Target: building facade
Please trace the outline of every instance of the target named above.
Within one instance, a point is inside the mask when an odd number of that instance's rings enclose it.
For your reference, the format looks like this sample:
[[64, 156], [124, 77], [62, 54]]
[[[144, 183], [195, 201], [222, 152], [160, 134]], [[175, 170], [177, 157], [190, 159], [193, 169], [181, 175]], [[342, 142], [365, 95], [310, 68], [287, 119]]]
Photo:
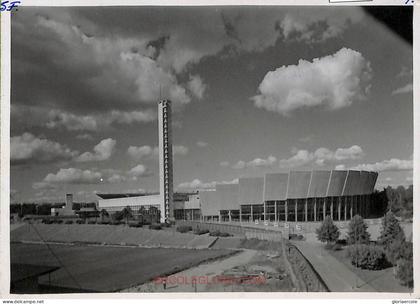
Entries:
[[288, 173], [268, 173], [264, 177], [240, 178], [238, 184], [224, 185], [217, 185], [215, 191], [203, 191], [199, 192], [201, 212], [203, 220], [230, 221], [242, 221], [249, 222], [256, 221], [287, 222], [293, 221], [297, 222], [322, 221], [326, 216], [330, 216], [336, 221], [345, 221], [358, 214], [366, 218], [370, 216], [371, 200], [378, 174], [374, 172], [347, 170], [349, 171], [334, 170], [330, 171], [292, 171]]

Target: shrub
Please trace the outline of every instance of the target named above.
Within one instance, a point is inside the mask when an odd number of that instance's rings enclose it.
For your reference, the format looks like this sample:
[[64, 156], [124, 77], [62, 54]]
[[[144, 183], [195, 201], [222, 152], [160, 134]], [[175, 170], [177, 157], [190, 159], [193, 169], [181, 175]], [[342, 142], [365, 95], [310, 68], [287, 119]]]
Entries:
[[161, 227], [170, 228], [171, 227], [171, 223], [165, 222], [163, 223], [161, 223]]
[[77, 222], [75, 223], [80, 224], [84, 224], [84, 221], [80, 219], [79, 219], [75, 221]]
[[93, 225], [91, 224], [96, 224], [96, 222], [91, 220], [87, 222], [89, 223], [87, 224]]
[[121, 225], [124, 223], [121, 221], [113, 221], [109, 224], [114, 225]]
[[363, 269], [375, 270], [379, 270], [384, 268], [388, 266], [384, 250], [380, 246], [361, 244], [356, 244], [348, 247], [348, 255], [350, 258], [352, 264]]
[[400, 258], [397, 262], [396, 267], [396, 276], [399, 281], [404, 285], [409, 287], [413, 287], [413, 260], [401, 259]]
[[69, 220], [65, 221], [65, 224], [73, 224], [73, 221], [72, 220]]
[[150, 225], [149, 224], [149, 229], [156, 230], [161, 230], [162, 228], [161, 224], [155, 223]]
[[299, 234], [289, 234], [289, 240], [303, 240], [304, 238], [304, 236]]
[[202, 229], [198, 228], [196, 229], [195, 229], [193, 233], [197, 235], [202, 235], [210, 232], [209, 231], [208, 229]]
[[342, 250], [342, 245], [338, 243], [337, 243], [333, 245], [332, 248], [333, 251], [338, 251]]
[[185, 233], [191, 231], [192, 231], [192, 226], [186, 225], [182, 225], [184, 226], [178, 226], [176, 229], [177, 231], [181, 233]]
[[341, 246], [346, 246], [347, 244], [347, 240], [345, 239], [338, 239], [336, 242], [336, 244], [343, 245]]
[[338, 228], [333, 222], [333, 221], [330, 216], [327, 216], [320, 226], [316, 231], [317, 237], [321, 242], [333, 243], [337, 241], [340, 233]]
[[137, 223], [129, 223], [129, 227], [135, 228], [139, 228], [143, 226], [143, 224], [139, 222]]
[[48, 219], [42, 219], [42, 223], [45, 224], [51, 224], [54, 222], [52, 220]]
[[351, 220], [349, 224], [347, 239], [347, 243], [350, 245], [355, 244], [369, 244], [370, 240], [370, 235], [367, 230], [367, 226], [362, 217], [358, 215], [355, 215]]
[[220, 231], [218, 230], [214, 230], [216, 231], [212, 231], [208, 234], [211, 236], [215, 236], [216, 237], [220, 236]]
[[398, 240], [395, 240], [387, 247], [386, 251], [386, 255], [387, 259], [392, 265], [396, 265], [398, 260], [400, 259], [411, 260], [413, 259], [413, 248], [412, 243]]
[[399, 223], [392, 212], [388, 211], [382, 220], [382, 227], [380, 235], [378, 239], [378, 243], [384, 246], [384, 250], [388, 251], [388, 249], [394, 241], [400, 241], [402, 244], [405, 240], [404, 232]]
[[219, 235], [219, 237], [229, 237], [232, 235], [226, 232], [220, 232]]
[[53, 223], [58, 224], [62, 224], [63, 222], [63, 220], [54, 220]]

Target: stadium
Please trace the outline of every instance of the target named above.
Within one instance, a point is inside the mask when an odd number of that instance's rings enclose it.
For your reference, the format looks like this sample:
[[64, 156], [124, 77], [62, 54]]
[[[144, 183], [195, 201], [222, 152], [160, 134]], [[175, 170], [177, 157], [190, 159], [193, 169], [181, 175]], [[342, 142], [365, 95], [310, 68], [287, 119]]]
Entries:
[[240, 178], [237, 184], [218, 184], [215, 189], [190, 193], [173, 193], [173, 174], [171, 112], [171, 102], [167, 100], [161, 100], [158, 105], [159, 147], [159, 184], [160, 192], [152, 194], [99, 194], [98, 206], [100, 210], [104, 209], [111, 213], [119, 211], [128, 206], [135, 213], [159, 212], [160, 222], [179, 220], [191, 220], [229, 222], [251, 222], [255, 221], [284, 222], [292, 221], [297, 222], [321, 221], [328, 215], [338, 221], [350, 219], [354, 214], [359, 214], [366, 218], [370, 216], [371, 200], [378, 174], [374, 172], [346, 170], [312, 171], [291, 171], [287, 173], [266, 174], [264, 177]]

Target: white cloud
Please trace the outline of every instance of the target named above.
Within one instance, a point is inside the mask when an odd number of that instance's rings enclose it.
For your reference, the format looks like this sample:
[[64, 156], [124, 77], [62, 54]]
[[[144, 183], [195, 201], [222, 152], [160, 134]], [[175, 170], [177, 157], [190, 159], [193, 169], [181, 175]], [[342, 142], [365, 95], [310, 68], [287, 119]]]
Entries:
[[227, 161], [222, 161], [221, 163], [220, 161], [220, 166], [225, 167], [227, 167], [231, 164]]
[[69, 168], [65, 169], [61, 168], [56, 174], [50, 173], [44, 178], [42, 182], [34, 183], [33, 186], [34, 189], [51, 189], [63, 184], [97, 184], [103, 181], [101, 173], [97, 171], [91, 170], [84, 170], [76, 168]]
[[201, 99], [203, 98], [207, 85], [204, 84], [200, 76], [198, 75], [190, 75], [190, 78], [187, 85], [188, 85], [188, 88], [196, 98]]
[[109, 178], [108, 176], [107, 181], [110, 183], [121, 183], [126, 181], [128, 179], [123, 175], [121, 175], [117, 173], [114, 173], [116, 174], [112, 174]]
[[80, 134], [76, 135], [77, 140], [78, 139], [85, 140], [93, 140], [93, 136], [87, 133], [82, 133], [84, 134]]
[[294, 155], [287, 159], [281, 159], [279, 162], [280, 167], [284, 168], [291, 167], [297, 167], [304, 166], [310, 164], [315, 164], [319, 166], [323, 166], [327, 164], [345, 160], [350, 160], [359, 159], [363, 157], [364, 153], [361, 147], [356, 145], [354, 145], [348, 148], [339, 148], [334, 151], [328, 149], [323, 147], [319, 148], [313, 152], [306, 150], [299, 150], [295, 151]]
[[188, 154], [189, 150], [188, 147], [181, 145], [173, 145], [172, 150], [173, 148], [173, 154], [176, 155], [183, 155], [183, 156]]
[[[412, 170], [413, 168], [413, 160], [404, 160], [393, 158], [392, 159], [386, 160], [379, 162], [368, 164], [360, 164], [355, 166], [351, 166], [349, 169], [353, 170], [376, 171], [397, 171]], [[339, 168], [342, 169], [346, 167], [343, 165], [339, 165], [335, 168]]]
[[157, 147], [155, 148], [153, 148], [147, 145], [143, 146], [139, 146], [141, 147], [134, 146], [130, 146], [127, 151], [128, 155], [133, 159], [138, 160], [140, 160], [146, 157], [149, 157], [153, 155], [155, 150], [156, 150], [157, 153]]
[[400, 94], [409, 93], [413, 91], [413, 85], [414, 84], [410, 83], [404, 86], [394, 90], [393, 92], [392, 90], [392, 95]]
[[122, 124], [145, 123], [153, 121], [156, 119], [156, 114], [154, 110], [136, 111], [118, 111], [114, 110], [103, 114], [91, 115], [79, 115], [57, 110], [51, 110], [47, 116], [47, 121], [45, 124], [46, 127], [51, 129], [58, 128], [64, 128], [69, 131], [98, 131], [108, 127], [115, 123]]
[[100, 143], [96, 145], [93, 149], [94, 152], [86, 152], [82, 154], [78, 157], [77, 156], [76, 161], [80, 162], [101, 161], [107, 160], [110, 158], [114, 151], [116, 144], [116, 140], [115, 140], [111, 138], [106, 138], [108, 139], [103, 139]]
[[364, 99], [370, 87], [369, 82], [371, 75], [371, 70], [369, 62], [358, 52], [347, 48], [343, 48], [334, 54], [320, 58], [316, 58], [311, 62], [301, 59], [297, 65], [283, 66], [273, 71], [267, 73], [259, 86], [259, 90], [260, 94], [253, 97], [252, 98], [256, 107], [286, 115], [297, 109], [321, 106], [325, 107], [331, 110], [338, 109], [351, 105], [354, 101]]
[[209, 144], [206, 142], [202, 141], [198, 141], [196, 144], [198, 147], [203, 148], [208, 146]]
[[59, 143], [42, 138], [39, 138], [30, 133], [27, 132], [19, 136], [13, 136], [10, 140], [10, 156], [12, 165], [26, 164], [47, 163], [62, 161], [67, 161], [73, 159], [78, 153]]
[[138, 164], [138, 165], [132, 168], [127, 173], [133, 177], [140, 177], [145, 176], [149, 174], [147, 168], [142, 164]]
[[177, 188], [182, 189], [213, 189], [215, 188], [217, 184], [236, 184], [238, 183], [238, 179], [234, 179], [230, 181], [220, 181], [202, 182], [202, 181], [198, 179], [194, 179], [194, 180], [190, 182], [186, 182], [179, 184]]
[[253, 160], [246, 162], [245, 162], [241, 160], [232, 166], [233, 169], [255, 168], [258, 167], [269, 167], [273, 165], [277, 162], [277, 158], [271, 155], [264, 159], [260, 158], [256, 158]]

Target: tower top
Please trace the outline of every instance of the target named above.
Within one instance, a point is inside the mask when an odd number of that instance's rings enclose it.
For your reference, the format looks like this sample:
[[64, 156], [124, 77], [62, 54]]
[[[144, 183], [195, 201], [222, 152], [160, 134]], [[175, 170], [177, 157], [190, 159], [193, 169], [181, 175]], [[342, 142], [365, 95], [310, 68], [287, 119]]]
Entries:
[[162, 99], [157, 103], [165, 105], [170, 105], [171, 103], [171, 101], [167, 99]]

